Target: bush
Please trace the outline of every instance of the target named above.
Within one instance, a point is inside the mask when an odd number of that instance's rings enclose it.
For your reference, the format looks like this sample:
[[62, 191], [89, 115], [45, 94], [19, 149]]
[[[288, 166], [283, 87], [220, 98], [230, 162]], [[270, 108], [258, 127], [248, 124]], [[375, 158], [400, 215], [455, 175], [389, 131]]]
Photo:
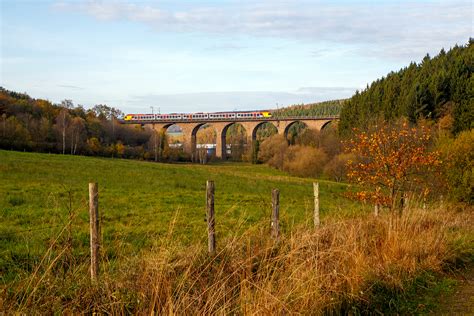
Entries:
[[281, 169], [283, 166], [283, 162], [286, 151], [288, 147], [288, 143], [284, 136], [280, 135], [273, 135], [262, 142], [259, 149], [258, 158], [259, 161], [268, 163], [270, 166]]
[[294, 145], [296, 146], [290, 146], [286, 152], [283, 163], [283, 169], [293, 175], [304, 177], [316, 177], [320, 176], [326, 163], [328, 159], [326, 153], [322, 149], [306, 146]]
[[474, 129], [460, 133], [454, 140], [453, 140], [444, 147], [443, 150], [445, 165], [444, 171], [447, 179], [450, 193], [455, 200], [472, 204], [474, 203]]
[[351, 154], [341, 154], [334, 157], [328, 162], [324, 168], [324, 174], [330, 178], [338, 182], [342, 181], [346, 179], [347, 169], [347, 165], [349, 161], [355, 161], [356, 157]]

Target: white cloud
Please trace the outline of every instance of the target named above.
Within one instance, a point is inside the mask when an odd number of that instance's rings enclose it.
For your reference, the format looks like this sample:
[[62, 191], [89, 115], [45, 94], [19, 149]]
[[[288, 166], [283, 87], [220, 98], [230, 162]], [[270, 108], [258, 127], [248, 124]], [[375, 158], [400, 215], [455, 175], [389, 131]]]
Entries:
[[171, 9], [160, 8], [159, 2], [152, 3], [117, 1], [105, 1], [92, 0], [80, 3], [60, 2], [55, 5], [57, 9], [78, 11], [102, 20], [114, 20], [121, 19], [143, 23], [158, 31], [195, 32], [251, 35], [256, 36], [289, 38], [307, 41], [327, 41], [362, 47], [358, 53], [396, 58], [412, 57], [418, 59], [427, 52], [436, 52], [442, 47], [448, 48], [455, 43], [464, 44], [473, 33], [472, 24], [473, 10], [471, 1], [402, 2], [394, 4], [370, 4], [366, 2], [339, 4], [321, 1], [265, 1], [256, 4], [251, 2], [235, 2], [212, 6], [201, 7], [197, 6]]

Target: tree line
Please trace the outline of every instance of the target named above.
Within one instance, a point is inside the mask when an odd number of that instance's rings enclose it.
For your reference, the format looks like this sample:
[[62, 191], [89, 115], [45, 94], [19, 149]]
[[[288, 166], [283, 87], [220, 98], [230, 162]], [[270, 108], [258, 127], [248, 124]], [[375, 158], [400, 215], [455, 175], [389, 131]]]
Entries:
[[0, 148], [5, 149], [78, 155], [90, 155], [148, 159], [153, 156], [153, 147], [150, 141], [153, 134], [151, 130], [143, 129], [139, 126], [128, 126], [119, 124], [116, 119], [123, 114], [120, 110], [103, 104], [96, 105], [87, 111], [82, 105], [76, 105], [70, 100], [64, 100], [59, 104], [55, 104], [47, 100], [30, 98], [27, 94], [10, 91], [0, 87]]

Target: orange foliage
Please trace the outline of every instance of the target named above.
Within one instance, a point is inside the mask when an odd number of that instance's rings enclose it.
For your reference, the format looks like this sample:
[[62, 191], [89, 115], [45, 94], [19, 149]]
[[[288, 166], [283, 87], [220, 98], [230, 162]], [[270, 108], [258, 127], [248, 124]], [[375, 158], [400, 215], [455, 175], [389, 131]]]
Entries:
[[362, 131], [355, 129], [353, 138], [344, 144], [346, 151], [359, 157], [359, 161], [348, 161], [348, 178], [354, 182], [369, 188], [353, 195], [357, 199], [389, 206], [393, 208], [397, 194], [401, 194], [423, 184], [423, 179], [426, 173], [434, 171], [441, 165], [440, 154], [436, 151], [430, 152], [428, 146], [431, 140], [431, 131], [424, 123], [418, 126], [410, 127], [406, 121], [392, 125], [385, 124], [376, 128], [372, 131]]

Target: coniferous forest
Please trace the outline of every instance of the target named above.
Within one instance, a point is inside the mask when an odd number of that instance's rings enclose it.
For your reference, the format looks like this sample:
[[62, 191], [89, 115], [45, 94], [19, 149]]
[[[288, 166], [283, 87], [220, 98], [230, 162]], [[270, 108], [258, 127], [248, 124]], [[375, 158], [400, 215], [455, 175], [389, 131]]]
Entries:
[[432, 58], [427, 54], [420, 63], [413, 62], [408, 66], [396, 72], [391, 72], [387, 76], [375, 81], [363, 91], [358, 92], [346, 102], [341, 112], [339, 128], [343, 134], [355, 127], [365, 127], [374, 119], [381, 119], [388, 121], [401, 117], [407, 117], [412, 123], [422, 118], [437, 120], [443, 118], [447, 121], [451, 121], [451, 131], [455, 134], [474, 127], [474, 80], [472, 76], [474, 65], [474, 40], [470, 39], [465, 46], [455, 46], [448, 51], [442, 49], [438, 55]]

